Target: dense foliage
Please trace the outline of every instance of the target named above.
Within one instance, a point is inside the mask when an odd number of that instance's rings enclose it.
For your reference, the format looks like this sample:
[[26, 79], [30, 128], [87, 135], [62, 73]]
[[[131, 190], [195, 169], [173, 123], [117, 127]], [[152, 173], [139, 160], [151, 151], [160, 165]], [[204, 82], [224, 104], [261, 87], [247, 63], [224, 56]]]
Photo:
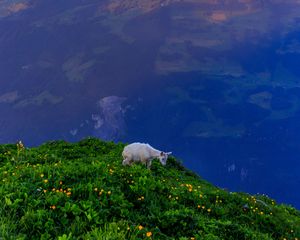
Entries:
[[150, 171], [141, 164], [123, 167], [121, 163], [122, 159], [121, 154], [124, 144], [116, 144], [89, 138], [76, 143], [68, 143], [64, 141], [55, 141], [46, 143], [36, 148], [25, 148], [22, 144], [0, 145], [0, 197], [1, 201], [0, 214], [0, 239], [160, 239], [254, 239], [300, 239], [300, 212], [289, 206], [276, 204], [274, 200], [262, 195], [251, 196], [245, 193], [233, 193], [213, 186], [182, 166], [175, 158], [169, 158], [167, 166], [162, 166], [155, 160]]

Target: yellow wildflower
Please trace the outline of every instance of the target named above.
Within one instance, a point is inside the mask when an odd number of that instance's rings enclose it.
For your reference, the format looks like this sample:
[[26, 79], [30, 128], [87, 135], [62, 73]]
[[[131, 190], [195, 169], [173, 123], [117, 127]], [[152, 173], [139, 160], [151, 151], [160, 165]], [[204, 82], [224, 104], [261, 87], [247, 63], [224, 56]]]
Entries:
[[17, 143], [17, 147], [21, 149], [24, 149], [24, 145], [23, 145], [22, 141], [20, 141]]
[[48, 180], [46, 179], [45, 178], [44, 183], [48, 183]]
[[98, 188], [94, 188], [94, 191], [97, 192], [98, 190]]
[[138, 227], [139, 230], [142, 230], [143, 228], [142, 224], [141, 226], [140, 224]]
[[43, 178], [44, 176], [44, 174], [41, 174], [40, 177]]
[[151, 237], [152, 236], [152, 232], [147, 232], [146, 235], [147, 237]]
[[111, 193], [111, 191], [108, 191], [107, 194], [110, 195]]
[[209, 209], [207, 209], [208, 212], [212, 212], [211, 211], [210, 207]]
[[61, 181], [58, 183], [61, 185], [64, 183]]
[[45, 189], [42, 191], [45, 193], [48, 191]]

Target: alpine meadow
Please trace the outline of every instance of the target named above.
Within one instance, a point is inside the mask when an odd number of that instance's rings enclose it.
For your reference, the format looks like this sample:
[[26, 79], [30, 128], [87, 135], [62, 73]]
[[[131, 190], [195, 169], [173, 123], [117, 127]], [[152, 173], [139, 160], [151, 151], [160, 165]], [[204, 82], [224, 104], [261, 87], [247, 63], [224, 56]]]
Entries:
[[176, 239], [184, 240], [203, 239], [210, 240], [225, 239], [240, 240], [245, 239], [262, 240], [283, 239], [296, 240], [300, 237], [300, 212], [291, 206], [276, 203], [276, 201], [264, 195], [251, 195], [240, 192], [232, 192], [214, 186], [183, 166], [179, 160], [170, 156], [165, 167], [155, 159], [150, 170], [142, 164], [138, 163], [131, 166], [123, 166], [121, 154], [125, 144], [121, 143], [106, 142], [95, 138], [87, 138], [76, 143], [69, 143], [65, 141], [52, 141], [33, 148], [28, 148], [21, 143], [0, 145], [0, 197], [1, 201], [0, 214], [0, 239], [57, 239], [61, 240], [76, 239]]

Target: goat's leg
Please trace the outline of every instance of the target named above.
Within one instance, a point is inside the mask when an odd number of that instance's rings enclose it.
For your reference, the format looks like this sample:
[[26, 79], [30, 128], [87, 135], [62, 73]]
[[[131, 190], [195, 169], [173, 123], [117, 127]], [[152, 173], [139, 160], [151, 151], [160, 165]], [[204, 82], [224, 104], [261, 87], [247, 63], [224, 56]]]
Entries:
[[151, 168], [152, 160], [147, 160], [146, 163], [147, 168], [150, 169]]
[[130, 165], [130, 162], [128, 158], [127, 158], [123, 159], [122, 165], [123, 163], [124, 167], [126, 165]]

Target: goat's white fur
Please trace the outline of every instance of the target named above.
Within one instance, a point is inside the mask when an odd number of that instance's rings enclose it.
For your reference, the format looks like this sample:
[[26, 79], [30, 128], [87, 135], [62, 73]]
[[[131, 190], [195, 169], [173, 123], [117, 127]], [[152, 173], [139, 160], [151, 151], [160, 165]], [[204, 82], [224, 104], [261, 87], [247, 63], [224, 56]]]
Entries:
[[165, 152], [158, 150], [154, 148], [148, 144], [142, 143], [136, 142], [138, 143], [133, 143], [126, 146], [123, 151], [122, 153], [123, 159], [123, 165], [130, 165], [134, 162], [141, 162], [145, 164], [149, 168], [151, 167], [152, 161], [152, 160], [156, 158], [159, 159], [162, 165], [166, 165], [166, 163], [168, 156], [172, 153], [170, 152]]

